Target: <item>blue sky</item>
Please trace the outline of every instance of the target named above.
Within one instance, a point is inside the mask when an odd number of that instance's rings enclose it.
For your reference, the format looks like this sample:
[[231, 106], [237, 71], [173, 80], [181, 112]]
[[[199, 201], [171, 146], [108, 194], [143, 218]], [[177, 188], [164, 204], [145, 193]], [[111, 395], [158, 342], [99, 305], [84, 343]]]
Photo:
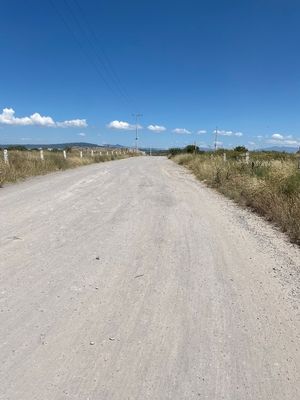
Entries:
[[0, 103], [0, 144], [15, 143], [48, 143], [78, 141], [133, 145], [134, 137], [132, 113], [141, 112], [140, 146], [166, 147], [181, 146], [196, 141], [201, 146], [213, 145], [215, 127], [218, 125], [220, 146], [228, 147], [243, 143], [251, 148], [277, 145], [300, 146], [300, 55], [299, 51], [300, 33], [300, 2], [290, 0], [214, 1], [188, 0], [184, 1], [84, 0], [12, 0], [1, 4], [0, 23], [1, 58]]

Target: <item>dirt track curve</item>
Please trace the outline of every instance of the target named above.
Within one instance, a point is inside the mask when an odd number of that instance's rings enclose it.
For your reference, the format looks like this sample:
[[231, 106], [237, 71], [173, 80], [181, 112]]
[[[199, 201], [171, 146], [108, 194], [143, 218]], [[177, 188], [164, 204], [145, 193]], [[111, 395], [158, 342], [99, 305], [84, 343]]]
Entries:
[[300, 400], [299, 294], [300, 251], [260, 218], [237, 206], [195, 180], [188, 172], [165, 158], [140, 157], [89, 166], [36, 178], [0, 189], [0, 400], [11, 400], [172, 400], [208, 399], [213, 400]]

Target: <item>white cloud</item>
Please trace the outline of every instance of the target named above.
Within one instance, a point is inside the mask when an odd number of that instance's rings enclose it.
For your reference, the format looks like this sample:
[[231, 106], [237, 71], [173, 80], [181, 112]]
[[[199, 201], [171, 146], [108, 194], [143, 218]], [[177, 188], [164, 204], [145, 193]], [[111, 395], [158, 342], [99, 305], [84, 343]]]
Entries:
[[[230, 131], [222, 130], [217, 130], [218, 135], [223, 136], [235, 136], [239, 137], [243, 136], [243, 133], [241, 132], [236, 132], [229, 130]], [[213, 133], [216, 133], [216, 130], [214, 130]]]
[[300, 146], [300, 141], [298, 140], [285, 140], [282, 142], [286, 145], [296, 146]]
[[257, 144], [255, 142], [251, 141], [249, 141], [248, 144], [252, 146], [255, 146]]
[[185, 128], [176, 128], [171, 132], [178, 134], [191, 134], [191, 132]]
[[300, 139], [293, 139], [293, 136], [291, 135], [284, 135], [276, 133], [271, 136], [271, 139], [267, 139], [266, 142], [272, 144], [283, 146], [289, 146], [296, 147], [300, 146]]
[[0, 116], [0, 124], [3, 124], [17, 126], [33, 126], [56, 127], [86, 127], [87, 123], [85, 119], [79, 119], [60, 122], [55, 122], [51, 117], [47, 116], [43, 116], [38, 113], [35, 113], [30, 116], [22, 117], [15, 117], [15, 111], [11, 108], [4, 108]]
[[197, 133], [197, 134], [201, 135], [199, 134], [205, 134], [208, 132], [205, 130], [198, 130]]
[[72, 120], [69, 120], [61, 122], [58, 122], [56, 123], [58, 127], [62, 127], [66, 128], [69, 127], [73, 127], [80, 128], [87, 127], [87, 123], [85, 119], [76, 119]]
[[152, 124], [148, 126], [147, 129], [154, 132], [162, 132], [166, 130], [166, 127], [158, 125], [152, 125]]
[[273, 134], [272, 137], [272, 139], [283, 140], [284, 138], [284, 136], [280, 134]]
[[30, 125], [51, 126], [55, 126], [55, 124], [54, 120], [50, 117], [41, 116], [38, 112], [33, 114], [29, 117], [15, 117], [15, 111], [11, 108], [4, 108], [1, 114], [0, 115], [0, 123], [10, 125], [16, 125], [23, 126]]
[[86, 134], [81, 132], [82, 133], [78, 133], [78, 135], [83, 137], [87, 135]]
[[[107, 123], [107, 127], [111, 129], [124, 130], [133, 130], [137, 127], [136, 126], [127, 122], [123, 121], [113, 120], [115, 121], [111, 121], [108, 125]], [[142, 128], [139, 124], [138, 127], [139, 129]]]

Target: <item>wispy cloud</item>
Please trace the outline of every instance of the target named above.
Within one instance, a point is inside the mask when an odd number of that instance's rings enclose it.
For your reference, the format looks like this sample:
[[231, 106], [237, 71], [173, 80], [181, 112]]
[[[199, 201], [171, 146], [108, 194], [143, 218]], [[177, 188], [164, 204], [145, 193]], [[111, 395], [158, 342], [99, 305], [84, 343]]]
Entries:
[[191, 132], [185, 128], [176, 128], [171, 132], [178, 134], [191, 134]]
[[198, 130], [196, 133], [200, 135], [202, 134], [206, 134], [208, 132], [205, 130]]
[[284, 136], [280, 134], [273, 134], [272, 137], [272, 139], [279, 140], [283, 140], [284, 138]]
[[79, 135], [77, 136], [82, 136], [82, 137], [86, 136], [86, 134], [82, 132], [77, 134]]
[[85, 119], [80, 119], [70, 120], [59, 122], [54, 121], [52, 117], [48, 116], [43, 116], [38, 113], [35, 113], [29, 116], [21, 117], [16, 117], [14, 109], [10, 108], [4, 108], [0, 116], [0, 124], [3, 124], [15, 126], [31, 126], [54, 127], [54, 128], [61, 127], [87, 127], [87, 123]]
[[150, 124], [147, 128], [149, 130], [153, 132], [161, 132], [166, 131], [166, 127], [158, 125], [154, 125]]
[[291, 135], [285, 135], [278, 133], [276, 133], [271, 136], [271, 139], [267, 139], [266, 142], [272, 144], [283, 146], [287, 146], [296, 147], [300, 146], [300, 139], [296, 138], [292, 138], [294, 137]]
[[[223, 136], [234, 136], [239, 137], [243, 136], [243, 133], [241, 132], [236, 132], [229, 130], [230, 131], [222, 130], [217, 130], [218, 135]], [[216, 130], [214, 130], [213, 133], [216, 133]]]
[[[107, 127], [111, 129], [122, 130], [133, 130], [137, 127], [136, 126], [125, 121], [114, 120], [107, 124]], [[139, 129], [142, 128], [139, 124], [138, 127]]]
[[272, 139], [279, 140], [286, 140], [293, 139], [293, 136], [291, 135], [284, 135], [277, 133], [276, 133], [272, 135]]
[[56, 123], [57, 127], [61, 127], [66, 128], [71, 127], [80, 128], [87, 127], [87, 123], [85, 119], [75, 119], [73, 120], [67, 120], [62, 122], [58, 122]]

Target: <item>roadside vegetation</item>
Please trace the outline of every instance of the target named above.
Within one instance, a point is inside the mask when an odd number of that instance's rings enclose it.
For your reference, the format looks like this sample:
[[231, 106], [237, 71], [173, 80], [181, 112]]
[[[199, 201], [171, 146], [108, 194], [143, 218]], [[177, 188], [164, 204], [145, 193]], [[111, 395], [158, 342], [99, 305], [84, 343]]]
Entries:
[[270, 152], [250, 152], [248, 161], [243, 152], [244, 148], [238, 148], [232, 151], [219, 150], [215, 152], [198, 153], [198, 149], [188, 152], [178, 152], [170, 151], [170, 158], [191, 170], [197, 178], [242, 205], [250, 208], [274, 223], [290, 236], [291, 241], [300, 244], [300, 181], [299, 154], [293, 154]]
[[[91, 149], [66, 149], [66, 158], [64, 158], [63, 150], [43, 150], [43, 161], [41, 158], [41, 154], [39, 149], [29, 150], [19, 147], [21, 148], [9, 149], [8, 152], [8, 163], [5, 163], [3, 149], [0, 152], [0, 186], [7, 182], [14, 182], [33, 176], [47, 174], [47, 173], [86, 165], [131, 157], [135, 155], [135, 153], [123, 150], [101, 149], [93, 149], [93, 155]], [[80, 155], [80, 151], [82, 151], [82, 158]]]

